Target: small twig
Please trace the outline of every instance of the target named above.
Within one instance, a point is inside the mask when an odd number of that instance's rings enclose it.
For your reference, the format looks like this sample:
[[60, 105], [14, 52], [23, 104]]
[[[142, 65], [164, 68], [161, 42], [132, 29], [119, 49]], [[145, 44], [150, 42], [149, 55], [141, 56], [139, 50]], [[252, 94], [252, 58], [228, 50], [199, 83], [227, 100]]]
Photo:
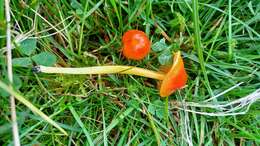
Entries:
[[[8, 74], [9, 84], [11, 88], [13, 80], [12, 65], [12, 60], [11, 43], [11, 36], [10, 15], [10, 11], [9, 0], [5, 0], [5, 5], [6, 21], [7, 25], [6, 32], [6, 39], [7, 57], [7, 66]], [[11, 111], [12, 129], [14, 142], [14, 146], [20, 146], [19, 134], [17, 121], [16, 114], [15, 101], [14, 96], [10, 95], [10, 105]]]

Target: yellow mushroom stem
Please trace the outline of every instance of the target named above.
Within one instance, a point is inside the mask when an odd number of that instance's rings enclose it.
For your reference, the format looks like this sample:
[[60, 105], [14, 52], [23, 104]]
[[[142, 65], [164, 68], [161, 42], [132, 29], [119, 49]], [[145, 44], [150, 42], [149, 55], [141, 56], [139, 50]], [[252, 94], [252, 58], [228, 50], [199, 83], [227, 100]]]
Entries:
[[36, 66], [33, 70], [37, 72], [48, 73], [52, 73], [71, 74], [128, 74], [141, 76], [155, 79], [159, 80], [163, 80], [164, 79], [166, 74], [159, 72], [154, 71], [141, 68], [132, 66], [115, 65], [112, 65], [108, 66], [96, 66], [90, 67], [72, 68], [54, 67], [40, 66]]

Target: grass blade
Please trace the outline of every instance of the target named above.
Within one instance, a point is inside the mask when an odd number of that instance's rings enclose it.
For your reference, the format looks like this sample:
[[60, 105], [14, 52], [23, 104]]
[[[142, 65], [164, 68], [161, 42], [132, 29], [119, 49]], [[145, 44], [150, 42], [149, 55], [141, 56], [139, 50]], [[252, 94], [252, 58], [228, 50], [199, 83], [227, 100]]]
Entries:
[[146, 110], [149, 121], [152, 129], [155, 135], [156, 141], [158, 146], [161, 145], [160, 135], [158, 131], [156, 126], [155, 125], [154, 120], [151, 114]]
[[212, 95], [212, 93], [208, 79], [208, 77], [206, 71], [204, 60], [203, 53], [203, 49], [201, 43], [201, 39], [199, 23], [199, 19], [198, 4], [198, 0], [194, 0], [192, 1], [193, 15], [194, 26], [195, 38], [195, 47], [198, 53], [199, 63], [200, 63], [202, 74], [203, 72], [205, 82], [210, 94]]
[[69, 106], [69, 109], [79, 125], [82, 129], [84, 133], [87, 138], [87, 140], [90, 146], [94, 146], [92, 139], [89, 133], [85, 127], [79, 116], [75, 110], [72, 106]]
[[232, 38], [232, 19], [231, 8], [232, 0], [229, 0], [228, 7], [229, 7], [228, 10], [228, 61], [231, 61], [233, 55], [233, 51]]
[[0, 88], [4, 89], [6, 91], [13, 96], [19, 101], [29, 108], [31, 111], [37, 114], [44, 119], [44, 120], [58, 129], [65, 135], [67, 136], [68, 135], [66, 131], [62, 128], [54, 121], [51, 119], [36, 107], [29, 101], [27, 100], [21, 95], [15, 91], [11, 88], [9, 87], [1, 81], [0, 82]]
[[[117, 125], [119, 124], [121, 120], [128, 116], [134, 109], [135, 108], [131, 107], [127, 109], [115, 119], [113, 119], [111, 123], [107, 126], [106, 131], [105, 131], [107, 135], [116, 125]], [[103, 133], [97, 137], [94, 141], [94, 144], [96, 144], [100, 142], [100, 139], [101, 141], [104, 134]]]

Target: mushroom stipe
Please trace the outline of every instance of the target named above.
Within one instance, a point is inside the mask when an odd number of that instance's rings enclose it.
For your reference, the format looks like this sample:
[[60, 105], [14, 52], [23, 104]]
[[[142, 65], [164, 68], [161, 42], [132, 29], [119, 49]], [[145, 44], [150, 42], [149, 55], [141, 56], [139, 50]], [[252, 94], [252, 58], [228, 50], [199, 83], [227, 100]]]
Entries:
[[180, 51], [178, 51], [178, 52], [174, 54], [173, 64], [169, 71], [166, 73], [149, 70], [142, 68], [131, 66], [116, 65], [104, 66], [83, 67], [81, 68], [69, 68], [57, 67], [37, 66], [33, 67], [32, 71], [38, 73], [52, 73], [71, 74], [129, 74], [141, 76], [156, 79], [160, 81], [161, 81], [160, 92], [160, 96], [162, 97], [166, 97], [173, 93], [175, 91], [182, 88], [186, 85], [187, 79], [187, 74], [185, 70], [183, 61], [181, 55]]

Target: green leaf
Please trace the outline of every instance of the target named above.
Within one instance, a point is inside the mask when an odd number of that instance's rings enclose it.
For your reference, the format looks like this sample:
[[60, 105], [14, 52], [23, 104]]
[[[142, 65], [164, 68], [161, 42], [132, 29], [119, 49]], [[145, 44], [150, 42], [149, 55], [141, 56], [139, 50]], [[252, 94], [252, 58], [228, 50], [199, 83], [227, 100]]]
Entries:
[[72, 0], [70, 4], [72, 7], [72, 8], [77, 9], [81, 9], [82, 11], [83, 8], [81, 4], [82, 3], [80, 3], [76, 0]]
[[23, 67], [27, 67], [32, 66], [32, 62], [30, 58], [28, 57], [24, 57], [20, 58], [16, 58], [12, 59], [13, 66]]
[[134, 107], [132, 108], [138, 109], [139, 107], [139, 102], [136, 100], [133, 99], [128, 102], [129, 106]]
[[53, 53], [47, 52], [43, 52], [39, 54], [33, 56], [32, 59], [36, 64], [41, 65], [47, 66], [51, 66], [56, 63], [57, 59], [55, 55]]
[[[17, 90], [21, 88], [22, 86], [22, 82], [18, 75], [16, 74], [14, 74], [13, 77], [13, 87]], [[0, 96], [2, 97], [6, 97], [10, 96], [10, 94], [1, 88], [0, 89]], [[10, 83], [9, 82], [8, 79], [7, 74], [4, 74], [2, 80], [0, 77], [1, 80], [0, 81], [3, 80], [1, 81], [5, 83], [6, 84]]]
[[163, 119], [164, 115], [164, 102], [163, 102], [160, 100], [156, 100], [156, 102], [155, 100], [153, 104], [157, 105], [156, 106], [156, 115], [159, 119]]
[[163, 119], [164, 115], [164, 104], [161, 100], [157, 100], [155, 101], [151, 104], [149, 104], [148, 109], [149, 113], [150, 113], [154, 116], [155, 116], [160, 119]]
[[10, 97], [10, 94], [1, 88], [0, 89], [0, 97], [7, 98], [9, 95]]
[[76, 9], [76, 14], [81, 15], [83, 14], [83, 11], [80, 9]]
[[19, 90], [22, 86], [22, 81], [18, 75], [16, 74], [14, 74], [13, 77], [13, 87], [17, 90]]
[[9, 123], [4, 124], [2, 125], [1, 123], [0, 130], [0, 134], [1, 136], [4, 135], [8, 134], [11, 130], [12, 129], [12, 125]]
[[27, 39], [21, 42], [18, 51], [19, 49], [19, 52], [25, 55], [29, 56], [35, 52], [36, 50], [36, 39]]
[[165, 42], [165, 39], [164, 38], [162, 39], [158, 42], [154, 43], [152, 46], [152, 50], [156, 52], [158, 52], [164, 50], [168, 48], [168, 46]]
[[154, 105], [150, 104], [149, 103], [148, 110], [152, 115], [155, 115], [156, 113], [156, 107]]
[[166, 50], [164, 51], [159, 55], [158, 60], [161, 65], [164, 65], [171, 64], [172, 60], [172, 54], [170, 50]]

